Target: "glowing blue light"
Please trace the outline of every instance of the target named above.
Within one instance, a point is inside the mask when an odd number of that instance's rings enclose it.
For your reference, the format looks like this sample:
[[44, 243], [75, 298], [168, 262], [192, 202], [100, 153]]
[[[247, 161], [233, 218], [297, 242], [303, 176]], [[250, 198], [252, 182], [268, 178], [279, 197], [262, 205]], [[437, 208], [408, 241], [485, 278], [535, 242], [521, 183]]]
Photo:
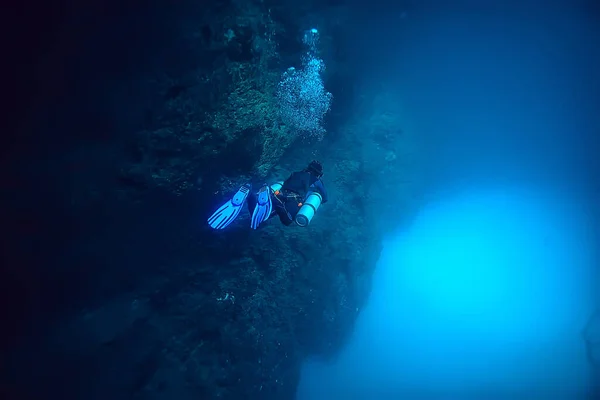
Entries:
[[[333, 365], [310, 362], [304, 368], [297, 399], [314, 399], [347, 398], [361, 391], [355, 398], [401, 398], [387, 394], [404, 394], [425, 387], [444, 393], [467, 393], [485, 389], [492, 392], [508, 385], [516, 390], [547, 392], [562, 390], [577, 392], [585, 389], [588, 370], [584, 347], [579, 341], [581, 328], [588, 316], [591, 273], [590, 242], [585, 226], [586, 217], [570, 199], [524, 189], [506, 187], [495, 190], [470, 192], [424, 206], [409, 228], [387, 242], [372, 281], [373, 286], [369, 301], [357, 320], [353, 337]], [[456, 398], [475, 398], [467, 395]]]
[[318, 31], [316, 28], [312, 28], [311, 31], [314, 35], [315, 34], [319, 32]]

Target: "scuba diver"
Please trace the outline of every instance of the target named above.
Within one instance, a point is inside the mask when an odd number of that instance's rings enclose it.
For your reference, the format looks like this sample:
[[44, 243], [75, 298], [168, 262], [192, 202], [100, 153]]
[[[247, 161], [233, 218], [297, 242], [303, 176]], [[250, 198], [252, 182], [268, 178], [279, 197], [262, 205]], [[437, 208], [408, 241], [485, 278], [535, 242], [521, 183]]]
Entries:
[[209, 225], [214, 229], [223, 229], [231, 224], [236, 219], [247, 200], [249, 211], [251, 215], [251, 229], [257, 229], [260, 224], [276, 214], [284, 225], [289, 226], [294, 222], [300, 226], [307, 226], [314, 216], [320, 205], [328, 201], [327, 193], [321, 178], [323, 174], [322, 163], [312, 160], [305, 169], [293, 173], [283, 182], [279, 182], [270, 186], [266, 184], [261, 187], [258, 192], [251, 195], [252, 188], [250, 184], [243, 185], [231, 199], [220, 207], [208, 220]]

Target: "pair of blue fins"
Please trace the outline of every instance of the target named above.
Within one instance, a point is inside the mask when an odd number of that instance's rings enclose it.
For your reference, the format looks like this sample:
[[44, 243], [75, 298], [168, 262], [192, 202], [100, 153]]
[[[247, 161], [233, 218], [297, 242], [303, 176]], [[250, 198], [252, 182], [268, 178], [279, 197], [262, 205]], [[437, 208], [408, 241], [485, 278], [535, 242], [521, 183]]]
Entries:
[[[245, 184], [239, 188], [235, 195], [218, 209], [208, 220], [210, 227], [218, 230], [223, 229], [230, 225], [238, 216], [244, 206], [252, 188], [250, 184]], [[257, 204], [252, 213], [251, 224], [251, 229], [257, 229], [261, 223], [267, 220], [271, 215], [273, 210], [272, 199], [273, 189], [268, 185], [263, 185], [257, 193]]]

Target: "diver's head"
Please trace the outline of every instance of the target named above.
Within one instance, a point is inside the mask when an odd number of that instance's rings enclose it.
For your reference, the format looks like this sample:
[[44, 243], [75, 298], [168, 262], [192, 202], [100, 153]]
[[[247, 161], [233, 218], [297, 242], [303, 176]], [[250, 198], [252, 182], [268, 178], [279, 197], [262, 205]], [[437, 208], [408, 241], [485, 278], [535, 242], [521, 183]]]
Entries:
[[310, 164], [306, 167], [305, 171], [310, 173], [320, 179], [323, 175], [323, 167], [321, 163], [318, 161], [314, 160], [309, 163]]

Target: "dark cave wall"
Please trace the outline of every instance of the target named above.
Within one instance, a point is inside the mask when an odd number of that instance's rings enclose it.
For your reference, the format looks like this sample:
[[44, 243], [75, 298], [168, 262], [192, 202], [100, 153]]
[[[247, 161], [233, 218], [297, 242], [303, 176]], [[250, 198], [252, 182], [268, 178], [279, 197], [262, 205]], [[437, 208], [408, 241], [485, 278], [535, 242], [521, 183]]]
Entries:
[[[264, 52], [248, 51], [248, 39], [264, 33], [264, 8], [257, 2], [180, 3], [177, 8], [159, 3], [95, 3], [60, 3], [21, 46], [32, 46], [15, 63], [28, 65], [19, 75], [21, 99], [4, 165], [8, 177], [3, 212], [3, 317], [7, 324], [3, 346], [11, 348], [7, 389], [22, 396], [77, 398], [154, 398], [158, 397], [293, 398], [301, 360], [311, 353], [332, 357], [343, 342], [368, 291], [370, 273], [379, 252], [378, 236], [363, 227], [360, 192], [353, 193], [352, 213], [341, 213], [333, 203], [308, 230], [286, 229], [273, 222], [259, 232], [250, 232], [243, 217], [233, 229], [220, 233], [210, 232], [204, 224], [209, 212], [241, 181], [264, 172], [281, 179], [311, 158], [299, 149], [281, 148], [277, 154], [262, 145], [264, 134], [243, 120], [233, 132], [210, 128], [206, 115], [227, 115], [229, 93], [253, 86], [251, 73], [243, 86], [231, 78], [231, 68], [247, 65], [250, 72], [269, 66], [265, 81], [277, 79], [280, 67], [299, 62], [301, 48], [293, 44], [305, 27], [304, 19], [327, 25], [327, 18], [317, 16], [328, 4], [288, 4], [273, 11], [271, 27], [281, 36], [280, 63], [262, 63]], [[239, 23], [238, 43], [224, 43], [222, 32]], [[332, 192], [355, 184], [345, 179], [328, 183]], [[284, 32], [276, 15], [297, 15]], [[230, 159], [251, 148], [243, 162], [232, 164]], [[354, 226], [350, 237], [338, 228]], [[339, 157], [353, 157], [350, 146]], [[327, 56], [334, 72], [337, 58]], [[332, 37], [323, 37], [325, 43], [333, 47]], [[339, 120], [343, 120], [344, 109], [336, 110]], [[341, 166], [337, 174], [353, 173]], [[323, 160], [333, 168], [337, 160]], [[29, 13], [21, 14], [23, 25]]]
[[[168, 35], [149, 20], [160, 21], [160, 8], [150, 6], [142, 8], [126, 3], [81, 3], [59, 2], [49, 6], [42, 3], [28, 2], [11, 4], [9, 17], [12, 41], [8, 53], [14, 70], [6, 95], [14, 99], [14, 111], [6, 121], [10, 127], [4, 138], [2, 163], [6, 177], [3, 213], [5, 213], [5, 255], [12, 278], [4, 282], [16, 283], [24, 293], [40, 297], [40, 291], [36, 287], [64, 271], [79, 269], [69, 265], [51, 266], [59, 257], [60, 248], [74, 238], [89, 235], [107, 214], [117, 221], [121, 217], [114, 194], [118, 189], [114, 176], [122, 159], [122, 142], [128, 135], [132, 125], [139, 124], [139, 107], [144, 107], [140, 91], [129, 87], [131, 81], [147, 72], [153, 46], [146, 38], [164, 37], [168, 44]], [[135, 14], [144, 25], [131, 28], [128, 24]], [[36, 299], [45, 314], [46, 296]]]

